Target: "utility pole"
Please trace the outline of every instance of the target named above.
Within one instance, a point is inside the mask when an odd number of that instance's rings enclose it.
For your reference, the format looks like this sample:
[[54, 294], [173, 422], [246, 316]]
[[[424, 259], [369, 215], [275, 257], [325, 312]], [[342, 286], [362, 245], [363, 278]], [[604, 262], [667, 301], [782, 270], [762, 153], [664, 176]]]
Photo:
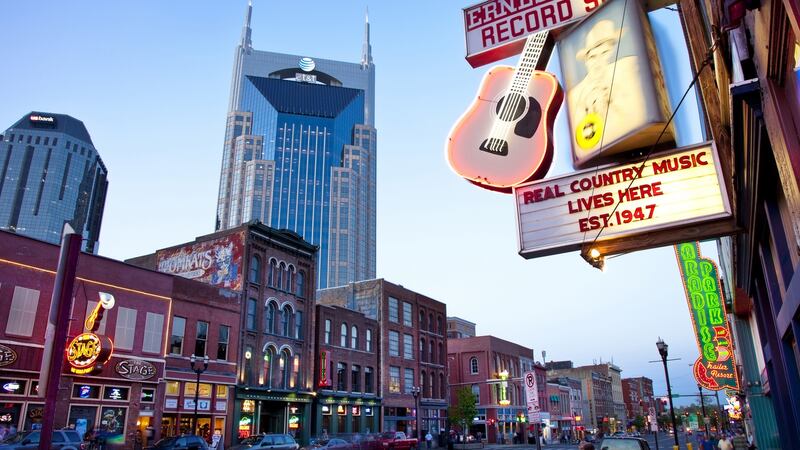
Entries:
[[704, 397], [702, 387], [699, 383], [698, 387], [700, 395], [701, 411], [702, 411], [705, 433], [705, 437], [707, 441], [710, 437], [709, 426], [709, 419], [706, 414], [706, 411], [704, 401]]

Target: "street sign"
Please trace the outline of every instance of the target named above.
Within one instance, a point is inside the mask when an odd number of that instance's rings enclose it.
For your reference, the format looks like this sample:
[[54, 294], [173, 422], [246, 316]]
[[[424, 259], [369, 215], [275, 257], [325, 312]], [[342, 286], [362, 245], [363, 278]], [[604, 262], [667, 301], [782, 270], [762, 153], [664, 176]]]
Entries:
[[540, 423], [541, 421], [537, 383], [535, 373], [531, 371], [525, 373], [524, 378], [527, 402], [527, 407], [528, 421], [531, 423]]

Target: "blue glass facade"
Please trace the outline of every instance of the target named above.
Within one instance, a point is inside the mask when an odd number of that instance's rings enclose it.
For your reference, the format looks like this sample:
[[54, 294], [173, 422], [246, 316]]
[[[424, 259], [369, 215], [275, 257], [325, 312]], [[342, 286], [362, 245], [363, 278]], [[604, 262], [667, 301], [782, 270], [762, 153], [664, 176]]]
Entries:
[[57, 114], [31, 112], [7, 129], [0, 144], [0, 229], [14, 232], [56, 244], [60, 243], [61, 234], [65, 223], [69, 223], [76, 232], [83, 233], [83, 251], [96, 253], [107, 188], [107, 171], [83, 123], [69, 116]]

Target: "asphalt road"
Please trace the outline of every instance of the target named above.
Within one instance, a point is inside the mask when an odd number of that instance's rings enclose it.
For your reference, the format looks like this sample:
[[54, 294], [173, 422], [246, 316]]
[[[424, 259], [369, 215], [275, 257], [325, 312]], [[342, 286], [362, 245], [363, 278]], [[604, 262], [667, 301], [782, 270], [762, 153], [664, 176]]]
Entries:
[[[659, 449], [660, 450], [673, 450], [674, 440], [673, 436], [663, 433], [659, 433], [658, 438], [658, 448], [654, 438], [651, 434], [643, 437], [648, 441], [651, 450]], [[525, 450], [532, 450], [536, 449], [536, 445], [499, 445], [489, 444], [484, 447], [484, 450], [510, 450], [514, 449]], [[577, 450], [579, 446], [568, 444], [554, 443], [543, 446], [543, 450], [553, 450], [562, 449]], [[679, 438], [680, 450], [687, 450], [686, 443], [686, 436], [680, 433]], [[692, 440], [693, 450], [697, 450], [696, 442]], [[601, 450], [600, 445], [596, 445], [596, 450]]]

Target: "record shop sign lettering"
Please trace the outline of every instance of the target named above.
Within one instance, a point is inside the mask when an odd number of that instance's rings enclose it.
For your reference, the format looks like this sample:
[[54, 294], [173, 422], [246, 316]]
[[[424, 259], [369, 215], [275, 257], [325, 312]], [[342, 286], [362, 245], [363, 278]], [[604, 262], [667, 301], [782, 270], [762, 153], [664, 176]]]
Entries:
[[127, 379], [134, 380], [146, 380], [151, 378], [156, 374], [156, 369], [154, 365], [147, 361], [135, 359], [126, 359], [118, 362], [115, 367], [116, 372], [121, 376]]

